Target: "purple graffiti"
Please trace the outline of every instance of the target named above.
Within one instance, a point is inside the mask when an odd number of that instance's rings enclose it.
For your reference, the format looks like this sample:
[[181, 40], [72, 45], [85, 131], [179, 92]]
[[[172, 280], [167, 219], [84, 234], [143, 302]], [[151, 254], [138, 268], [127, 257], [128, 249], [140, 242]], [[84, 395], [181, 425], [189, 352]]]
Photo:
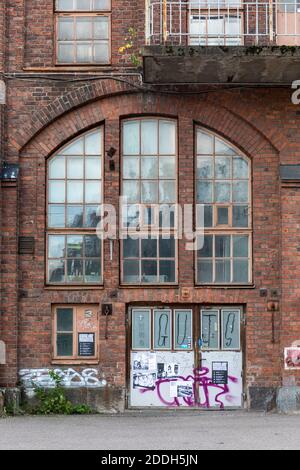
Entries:
[[[183, 376], [179, 376], [175, 378], [166, 378], [158, 379], [155, 383], [155, 389], [160, 400], [165, 406], [169, 406], [180, 407], [180, 401], [176, 396], [171, 400], [167, 400], [164, 396], [163, 388], [162, 385], [166, 383], [177, 382], [192, 382], [193, 392], [193, 396], [183, 397], [182, 398], [185, 404], [190, 407], [208, 408], [211, 406], [210, 399], [210, 389], [221, 390], [215, 397], [215, 404], [219, 405], [220, 410], [224, 408], [224, 404], [221, 400], [221, 396], [230, 402], [233, 398], [231, 395], [227, 395], [230, 390], [227, 384], [217, 384], [213, 383], [212, 378], [209, 374], [209, 369], [204, 367], [202, 368], [197, 368], [193, 370], [193, 375]], [[228, 376], [229, 381], [237, 384], [238, 379], [232, 376]], [[142, 388], [139, 392], [144, 393], [155, 390], [149, 390], [149, 388]], [[204, 396], [204, 400], [201, 403], [200, 394], [200, 386]]]

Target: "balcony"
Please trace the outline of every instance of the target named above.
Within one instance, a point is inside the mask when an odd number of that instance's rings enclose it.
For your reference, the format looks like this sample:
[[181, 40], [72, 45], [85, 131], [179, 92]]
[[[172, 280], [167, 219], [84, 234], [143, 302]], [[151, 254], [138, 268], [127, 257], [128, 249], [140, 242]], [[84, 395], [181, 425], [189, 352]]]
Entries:
[[[144, 68], [146, 81], [162, 83], [167, 81], [175, 83], [184, 82], [209, 82], [270, 83], [284, 84], [300, 78], [300, 0], [272, 0], [245, 2], [234, 0], [147, 0], [146, 9], [146, 46], [144, 50]], [[169, 67], [174, 63], [171, 74]]]

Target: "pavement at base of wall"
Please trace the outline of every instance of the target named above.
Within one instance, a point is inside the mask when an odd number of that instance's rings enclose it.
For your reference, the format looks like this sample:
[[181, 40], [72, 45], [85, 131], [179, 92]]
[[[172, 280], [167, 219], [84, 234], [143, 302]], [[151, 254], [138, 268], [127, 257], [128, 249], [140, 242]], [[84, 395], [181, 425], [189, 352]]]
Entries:
[[272, 413], [268, 414], [242, 411], [183, 411], [179, 412], [175, 411], [166, 412], [155, 410], [129, 411], [122, 414], [114, 415], [66, 416], [23, 416], [0, 419], [0, 449], [14, 450], [33, 449], [100, 450], [162, 450], [167, 449], [196, 450], [209, 449], [213, 450], [234, 449], [300, 449], [299, 416], [289, 416]]

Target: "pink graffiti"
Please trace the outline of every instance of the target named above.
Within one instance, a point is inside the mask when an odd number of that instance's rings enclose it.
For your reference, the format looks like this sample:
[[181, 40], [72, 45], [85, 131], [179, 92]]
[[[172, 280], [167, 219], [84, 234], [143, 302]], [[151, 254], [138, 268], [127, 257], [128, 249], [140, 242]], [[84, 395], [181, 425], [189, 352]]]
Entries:
[[[176, 397], [171, 401], [166, 399], [163, 392], [162, 385], [166, 383], [181, 381], [182, 382], [193, 382], [193, 396], [189, 397], [182, 397], [182, 399], [187, 406], [192, 407], [208, 408], [211, 406], [209, 389], [219, 389], [220, 391], [215, 397], [215, 404], [219, 405], [220, 410], [224, 408], [224, 403], [220, 400], [224, 396], [230, 402], [233, 396], [227, 395], [230, 390], [227, 384], [214, 384], [211, 377], [209, 375], [209, 368], [197, 368], [193, 370], [193, 375], [183, 376], [179, 376], [175, 378], [168, 378], [158, 379], [155, 384], [155, 388], [148, 389], [144, 388], [139, 391], [143, 393], [156, 390], [158, 397], [163, 404], [167, 406], [180, 406], [180, 400]], [[197, 400], [197, 386], [201, 387], [203, 392], [204, 398], [203, 402], [200, 401], [200, 396]], [[232, 376], [228, 376], [229, 381], [237, 384], [238, 379]]]

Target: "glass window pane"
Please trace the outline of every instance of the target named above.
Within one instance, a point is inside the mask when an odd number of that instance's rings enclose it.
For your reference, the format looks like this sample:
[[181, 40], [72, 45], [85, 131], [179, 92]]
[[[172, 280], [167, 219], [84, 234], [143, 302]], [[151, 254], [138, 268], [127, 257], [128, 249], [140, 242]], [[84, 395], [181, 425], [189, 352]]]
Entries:
[[155, 207], [149, 207], [145, 206], [147, 207], [143, 207], [143, 225], [149, 226], [151, 225], [155, 225], [156, 220], [156, 216], [155, 218], [156, 212]]
[[197, 178], [200, 179], [211, 179], [213, 176], [213, 158], [209, 156], [205, 156], [207, 157], [197, 157]]
[[157, 202], [158, 198], [158, 186], [157, 182], [149, 181], [142, 181], [141, 188], [141, 202], [144, 203], [153, 203]]
[[174, 345], [175, 349], [192, 349], [192, 312], [189, 310], [175, 310], [175, 332]]
[[102, 16], [103, 17], [94, 18], [94, 38], [97, 39], [107, 39], [109, 35], [108, 28], [108, 17]]
[[217, 260], [216, 263], [216, 269], [215, 282], [220, 283], [230, 283], [231, 281], [231, 277], [230, 260]]
[[146, 179], [154, 179], [158, 178], [158, 159], [155, 155], [155, 157], [142, 157], [141, 160], [141, 178]]
[[140, 152], [140, 137], [139, 133], [140, 129], [139, 121], [129, 121], [123, 123], [123, 154], [126, 155], [138, 155]]
[[202, 345], [203, 349], [219, 349], [219, 311], [210, 310], [206, 311], [201, 311], [201, 321], [202, 341]]
[[228, 235], [216, 235], [215, 238], [215, 256], [218, 257], [230, 257], [230, 241], [231, 237]]
[[63, 181], [56, 181], [52, 180], [54, 181], [49, 181], [49, 202], [52, 203], [64, 203], [65, 201], [65, 182]]
[[81, 181], [68, 181], [67, 184], [67, 199], [68, 203], [82, 203], [83, 201], [83, 182]]
[[65, 40], [65, 41], [74, 39], [74, 18], [64, 18], [60, 17], [58, 20], [58, 40]]
[[70, 156], [78, 155], [82, 155], [84, 152], [84, 141], [83, 137], [81, 137], [72, 142], [72, 143], [64, 148], [60, 153], [64, 155], [72, 155]]
[[79, 43], [77, 43], [76, 52], [76, 59], [78, 63], [91, 63], [93, 59], [93, 48], [91, 44]]
[[231, 201], [231, 183], [229, 182], [215, 182], [215, 202], [220, 203], [226, 203]]
[[101, 156], [102, 154], [102, 132], [99, 128], [97, 130], [93, 132], [86, 135], [85, 138], [85, 154], [88, 155], [94, 155]]
[[123, 257], [126, 258], [138, 258], [139, 256], [139, 240], [137, 239], [127, 238], [123, 240]]
[[83, 206], [68, 206], [67, 209], [67, 226], [70, 227], [74, 228], [83, 227]]
[[61, 283], [65, 282], [65, 264], [64, 260], [50, 260], [52, 261], [48, 261], [48, 281], [51, 283]]
[[198, 260], [197, 267], [197, 282], [200, 283], [212, 283], [213, 281], [213, 265], [211, 260], [207, 259], [202, 259]]
[[156, 155], [158, 152], [157, 144], [158, 146], [158, 123], [155, 119], [155, 121], [141, 120], [141, 153], [144, 155]]
[[110, 8], [110, 4], [111, 0], [94, 0], [93, 7], [94, 10], [109, 10]]
[[109, 63], [110, 60], [109, 55], [109, 48], [108, 41], [104, 41], [100, 42], [94, 43], [94, 58], [93, 60], [97, 63]]
[[213, 207], [209, 205], [197, 204], [196, 209], [196, 221], [197, 227], [201, 228], [206, 227], [212, 227], [213, 223]]
[[175, 227], [175, 210], [176, 210], [174, 205], [170, 205], [164, 204], [160, 206], [159, 215], [159, 227], [164, 228], [171, 228]]
[[67, 237], [67, 257], [72, 258], [78, 257], [82, 257], [83, 255], [83, 236], [77, 235], [71, 236], [71, 235]]
[[88, 227], [97, 227], [98, 223], [100, 222], [101, 218], [100, 213], [101, 215], [101, 207], [99, 206], [86, 206], [85, 211], [85, 226]]
[[65, 158], [62, 156], [56, 156], [49, 161], [49, 178], [54, 179], [66, 178], [65, 177]]
[[140, 279], [139, 278], [139, 261], [131, 260], [124, 260], [123, 265], [123, 274], [124, 282], [127, 283], [139, 283]]
[[159, 267], [159, 282], [162, 283], [171, 283], [175, 282], [175, 261], [169, 260], [160, 260]]
[[241, 259], [234, 259], [233, 264], [233, 282], [246, 283], [250, 282], [249, 281], [249, 266], [248, 261], [246, 258], [245, 260]]
[[124, 205], [123, 208], [123, 227], [129, 227], [133, 228], [137, 226], [139, 222], [139, 206], [133, 205], [129, 205], [131, 206]]
[[82, 283], [84, 279], [83, 276], [83, 260], [78, 259], [74, 258], [76, 259], [68, 259], [67, 262], [67, 276], [68, 282], [73, 282]]
[[57, 356], [65, 357], [74, 355], [73, 354], [73, 335], [71, 334], [57, 334]]
[[87, 259], [85, 261], [85, 275], [84, 279], [86, 283], [97, 283], [101, 282], [101, 260]]
[[65, 236], [63, 235], [49, 235], [48, 240], [48, 257], [51, 258], [63, 258], [65, 255]]
[[216, 157], [215, 160], [215, 178], [218, 179], [226, 179], [231, 178], [231, 159], [228, 157]]
[[162, 178], [171, 178], [175, 179], [176, 175], [175, 174], [175, 157], [171, 156], [172, 157], [166, 156], [161, 156], [159, 159], [159, 177]]
[[141, 257], [144, 258], [156, 258], [157, 256], [157, 239], [153, 239], [149, 238], [147, 239], [142, 239], [141, 242]]
[[249, 253], [249, 237], [246, 235], [235, 235], [237, 236], [233, 236], [233, 256], [236, 257], [248, 257]]
[[175, 240], [173, 236], [169, 236], [171, 237], [169, 239], [165, 239], [161, 237], [160, 236], [159, 243], [159, 257], [162, 258], [174, 258], [175, 256]]
[[76, 20], [76, 38], [79, 40], [91, 40], [92, 38], [92, 18], [88, 17], [77, 17]]
[[140, 158], [138, 157], [123, 157], [123, 178], [129, 178], [127, 179], [135, 178], [139, 178], [140, 174], [139, 163]]
[[85, 235], [84, 238], [84, 254], [86, 258], [93, 257], [100, 258], [101, 254], [101, 239], [96, 235]]
[[199, 236], [198, 243], [199, 248], [198, 251], [198, 257], [203, 258], [212, 258], [213, 254], [213, 235], [205, 235], [204, 238], [204, 240], [201, 240]]
[[233, 202], [239, 202], [243, 203], [244, 202], [248, 202], [248, 181], [241, 181], [237, 182], [233, 182]]
[[212, 184], [211, 182], [201, 181], [197, 181], [197, 202], [202, 203], [207, 203], [212, 202]]
[[204, 154], [212, 155], [214, 150], [213, 147], [213, 137], [210, 135], [199, 130], [197, 132], [197, 153], [206, 155]]
[[58, 62], [61, 63], [73, 63], [74, 61], [74, 52], [75, 48], [74, 43], [59, 43], [58, 46]]
[[51, 205], [51, 203], [48, 207], [48, 226], [51, 227], [57, 227], [61, 228], [65, 227], [65, 207], [61, 205]]
[[132, 349], [150, 349], [151, 345], [150, 340], [150, 310], [134, 309], [132, 312]]
[[225, 155], [235, 155], [236, 153], [234, 149], [221, 140], [217, 138], [215, 138], [215, 152], [216, 154]]
[[85, 178], [88, 179], [101, 179], [102, 175], [102, 169], [101, 167], [102, 161], [100, 157], [86, 157], [85, 160]]
[[176, 155], [176, 123], [169, 121], [165, 121], [159, 120], [159, 155]]
[[81, 157], [69, 157], [67, 160], [67, 177], [70, 179], [83, 179], [83, 158]]
[[222, 310], [222, 349], [240, 349], [240, 310]]
[[72, 332], [73, 330], [73, 309], [71, 308], [58, 308], [56, 312], [57, 316], [57, 331], [60, 332]]
[[217, 210], [217, 225], [228, 225], [229, 221], [229, 211], [228, 207], [218, 207]]
[[132, 203], [139, 202], [140, 198], [139, 189], [139, 182], [137, 181], [124, 181], [123, 184], [123, 196], [127, 197], [128, 202]]
[[236, 179], [248, 178], [249, 176], [249, 166], [247, 160], [241, 157], [234, 157], [233, 160], [233, 178]]
[[85, 183], [85, 202], [88, 203], [100, 203], [102, 199], [101, 192], [101, 185], [99, 181], [89, 181]]
[[154, 310], [154, 349], [171, 349], [171, 310]]
[[91, 0], [76, 0], [76, 8], [77, 10], [81, 10], [85, 11], [90, 10], [91, 4]]
[[71, 11], [73, 8], [73, 0], [57, 0], [57, 9], [63, 11]]
[[157, 261], [153, 260], [142, 260], [141, 267], [141, 282], [144, 283], [157, 283]]
[[249, 222], [248, 219], [248, 206], [244, 205], [239, 206], [235, 205], [234, 204], [232, 211], [232, 223], [233, 227], [248, 227]]
[[159, 202], [162, 203], [172, 203], [176, 202], [176, 185], [175, 181], [160, 181], [159, 184]]

